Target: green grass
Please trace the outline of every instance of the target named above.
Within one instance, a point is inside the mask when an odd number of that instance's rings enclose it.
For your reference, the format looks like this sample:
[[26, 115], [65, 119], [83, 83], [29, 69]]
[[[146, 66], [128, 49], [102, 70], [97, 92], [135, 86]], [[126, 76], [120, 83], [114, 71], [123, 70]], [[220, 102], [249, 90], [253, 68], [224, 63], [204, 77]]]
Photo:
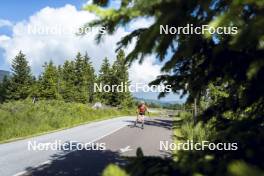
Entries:
[[177, 136], [175, 140], [178, 141], [180, 137], [183, 141], [191, 140], [195, 142], [199, 142], [206, 141], [210, 140], [214, 138], [215, 132], [213, 128], [212, 129], [212, 124], [214, 120], [215, 119], [210, 120], [208, 123], [204, 124], [203, 124], [200, 122], [195, 125], [194, 124], [193, 120], [193, 116], [191, 113], [187, 112], [182, 112], [184, 113], [181, 113], [179, 118], [182, 119], [182, 124], [181, 122], [180, 128], [175, 128], [174, 132], [175, 136]]
[[50, 101], [38, 101], [35, 105], [30, 101], [24, 100], [26, 101], [17, 101], [0, 104], [0, 142], [2, 143], [8, 140], [27, 137], [28, 136], [36, 135], [52, 131], [71, 127], [93, 121], [106, 119], [124, 115], [135, 115], [135, 110], [124, 109], [122, 110], [113, 108], [96, 110], [93, 109], [87, 105], [83, 104], [75, 103], [66, 103], [62, 101], [58, 101], [54, 100]]

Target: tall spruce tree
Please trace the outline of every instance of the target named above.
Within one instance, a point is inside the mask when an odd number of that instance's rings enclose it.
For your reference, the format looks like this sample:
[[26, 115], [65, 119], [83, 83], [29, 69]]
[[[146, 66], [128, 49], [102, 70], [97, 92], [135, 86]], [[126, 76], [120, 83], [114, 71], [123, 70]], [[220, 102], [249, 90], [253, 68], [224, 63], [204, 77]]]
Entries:
[[75, 84], [74, 86], [75, 80], [75, 65], [73, 61], [69, 61], [67, 60], [62, 67], [62, 74], [61, 87], [60, 94], [61, 94], [63, 99], [67, 102], [72, 102], [76, 99], [74, 97], [75, 91]]
[[94, 101], [95, 97], [93, 89], [93, 86], [96, 80], [95, 70], [94, 69], [90, 60], [90, 58], [87, 53], [87, 51], [84, 56], [84, 67], [85, 81], [85, 85], [87, 89], [88, 95], [88, 102], [90, 102], [90, 103]]
[[[115, 85], [119, 85], [123, 84], [126, 88], [129, 86], [130, 82], [129, 80], [128, 65], [125, 61], [125, 54], [123, 50], [120, 50], [117, 55], [116, 60], [112, 66], [113, 74], [112, 84]], [[131, 106], [133, 102], [131, 93], [130, 93], [128, 89], [125, 89], [122, 91], [124, 92], [119, 92], [115, 91], [113, 97], [113, 104], [117, 106], [128, 107], [126, 106]], [[126, 90], [128, 91], [126, 92], [125, 90]]]
[[75, 78], [74, 82], [75, 88], [75, 101], [78, 102], [83, 103], [87, 102], [88, 98], [88, 92], [86, 80], [85, 75], [85, 71], [86, 67], [84, 59], [80, 53], [79, 51], [76, 56], [75, 63]]
[[10, 79], [6, 76], [5, 75], [2, 81], [0, 81], [0, 103], [2, 103], [7, 100], [8, 96], [8, 88], [10, 85]]
[[57, 68], [58, 78], [58, 90], [59, 98], [62, 99], [63, 99], [62, 93], [64, 93], [62, 91], [64, 86], [63, 75], [63, 69], [61, 65], [60, 64]]
[[58, 85], [58, 72], [56, 66], [55, 67], [52, 61], [48, 62], [50, 63], [45, 63], [44, 68], [44, 72], [43, 72], [41, 77], [40, 78], [39, 84], [40, 90], [40, 96], [41, 98], [50, 99], [55, 99], [59, 98]]
[[32, 82], [33, 78], [31, 73], [31, 69], [29, 65], [25, 55], [20, 51], [17, 56], [16, 56], [12, 62], [12, 67], [11, 69], [13, 73], [10, 84], [8, 88], [8, 97], [11, 99], [17, 100], [22, 99], [26, 99], [30, 94]]
[[[112, 71], [111, 66], [109, 62], [108, 58], [106, 58], [104, 59], [99, 72], [99, 76], [97, 81], [98, 85], [101, 84], [103, 85], [101, 86], [110, 85], [111, 87], [112, 83]], [[112, 92], [106, 92], [102, 91], [97, 94], [99, 99], [104, 103], [108, 105], [112, 105]]]

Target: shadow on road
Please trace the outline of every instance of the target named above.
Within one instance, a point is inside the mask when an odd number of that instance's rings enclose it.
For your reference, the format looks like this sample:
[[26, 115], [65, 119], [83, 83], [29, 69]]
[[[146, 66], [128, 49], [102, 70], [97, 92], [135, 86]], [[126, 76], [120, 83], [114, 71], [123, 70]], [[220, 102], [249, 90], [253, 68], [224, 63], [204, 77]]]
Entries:
[[[23, 176], [80, 176], [97, 176], [101, 175], [105, 168], [110, 164], [115, 164], [122, 167], [125, 171], [131, 175], [139, 176], [142, 175], [152, 175], [163, 173], [163, 175], [171, 175], [170, 173], [175, 173], [173, 166], [173, 159], [166, 157], [149, 157], [145, 156], [141, 157], [121, 157], [119, 153], [114, 151], [106, 150], [76, 150], [70, 152], [66, 151], [62, 151], [57, 154], [52, 156], [50, 163], [38, 166], [39, 167], [31, 167], [26, 169], [27, 173]], [[161, 127], [166, 129], [171, 130], [179, 124], [172, 119], [153, 118], [153, 119], [144, 121], [146, 126], [152, 126]], [[126, 121], [131, 123], [130, 127], [134, 127], [134, 121]], [[171, 153], [163, 153], [164, 156], [171, 155]]]
[[118, 153], [107, 150], [103, 151], [87, 150], [78, 150], [70, 152], [66, 153], [66, 152], [52, 156], [51, 162], [48, 164], [42, 165], [38, 167], [34, 168], [26, 168], [27, 174], [24, 175], [37, 176], [52, 176], [56, 175], [63, 176], [71, 176], [94, 175], [92, 176], [100, 175], [106, 166], [111, 163], [114, 163], [122, 166], [125, 164], [125, 160], [119, 157]]
[[[228, 152], [230, 156], [234, 156], [233, 151], [196, 151], [188, 151], [180, 150], [172, 155], [174, 157], [162, 157], [144, 156], [144, 155], [141, 149], [137, 149], [137, 157], [120, 157], [119, 153], [108, 150], [104, 151], [86, 151], [88, 150], [74, 151], [69, 153], [65, 152], [61, 152], [61, 154], [55, 155], [51, 158], [51, 163], [34, 168], [27, 168], [28, 173], [24, 175], [37, 176], [83, 176], [93, 176], [100, 175], [109, 164], [116, 164], [122, 168], [128, 175], [135, 176], [158, 176], [162, 175], [166, 176], [177, 175], [193, 175], [193, 170], [204, 173], [207, 175], [212, 175], [212, 173], [224, 173], [226, 172], [225, 168], [222, 168], [215, 165], [216, 161], [223, 160], [223, 152], [227, 153]], [[147, 121], [145, 125], [149, 125], [161, 127], [168, 129], [172, 129], [180, 125], [181, 121], [175, 121], [157, 118], [152, 120]], [[112, 174], [107, 176], [116, 176], [115, 172], [111, 172]], [[165, 151], [163, 155], [171, 154]], [[201, 165], [206, 166], [206, 169], [200, 167]], [[244, 150], [240, 150], [239, 152], [244, 152]], [[209, 158], [205, 156], [214, 156]]]
[[65, 155], [61, 154], [53, 156], [51, 163], [43, 165], [33, 168], [26, 168], [27, 173], [22, 176], [91, 176], [97, 176], [101, 175], [104, 170], [110, 163], [118, 165], [130, 175], [135, 176], [147, 175], [146, 176], [160, 175], [161, 173], [166, 176], [167, 175], [176, 174], [173, 168], [173, 160], [169, 158], [153, 157], [144, 157], [146, 156], [138, 157], [124, 157], [121, 158], [117, 153], [110, 151], [87, 151], [83, 150], [81, 151], [77, 151], [71, 152]]
[[[145, 123], [143, 123], [147, 126], [153, 126], [160, 127], [170, 130], [177, 128], [181, 125], [181, 121], [179, 120], [175, 121], [177, 120], [169, 119], [156, 118], [149, 120], [145, 120]], [[129, 120], [131, 121], [125, 121], [130, 123], [130, 125], [127, 125], [132, 128], [135, 127], [134, 124], [135, 121]], [[139, 124], [141, 124], [140, 121]]]

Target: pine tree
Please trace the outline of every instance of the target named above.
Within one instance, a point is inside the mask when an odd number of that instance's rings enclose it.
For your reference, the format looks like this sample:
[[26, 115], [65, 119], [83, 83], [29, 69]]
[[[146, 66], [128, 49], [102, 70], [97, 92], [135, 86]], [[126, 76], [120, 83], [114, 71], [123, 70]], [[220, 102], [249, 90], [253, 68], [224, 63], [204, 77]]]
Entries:
[[56, 66], [55, 67], [52, 61], [51, 61], [47, 64], [46, 62], [44, 66], [44, 71], [40, 79], [40, 96], [41, 98], [50, 99], [56, 99], [59, 97], [58, 88], [58, 72]]
[[[130, 83], [129, 80], [128, 66], [125, 62], [125, 54], [123, 50], [120, 50], [117, 55], [116, 60], [113, 65], [113, 69], [112, 67], [113, 73], [113, 77], [112, 81], [115, 81], [111, 83], [114, 85], [118, 85], [123, 84], [127, 89]], [[123, 92], [115, 92], [113, 98], [115, 102], [113, 103], [117, 106], [121, 106], [124, 107], [131, 106], [133, 102], [131, 93], [128, 90], [126, 93], [125, 89]]]
[[10, 99], [18, 100], [21, 99], [26, 99], [30, 94], [31, 87], [32, 81], [33, 77], [32, 79], [31, 69], [26, 59], [26, 56], [20, 51], [19, 53], [14, 59], [12, 63], [12, 67], [11, 69], [13, 73], [11, 80], [11, 82], [8, 88], [9, 96]]
[[90, 58], [87, 53], [85, 53], [84, 58], [84, 66], [85, 64], [84, 68], [85, 70], [84, 69], [85, 79], [85, 84], [87, 89], [88, 95], [88, 102], [90, 102], [90, 103], [94, 101], [95, 97], [93, 89], [93, 86], [96, 80], [95, 70], [94, 69], [90, 60]]
[[73, 102], [74, 100], [75, 84], [74, 86], [75, 76], [75, 65], [73, 61], [65, 61], [65, 62], [62, 68], [61, 73], [62, 71], [61, 77], [62, 75], [62, 80], [60, 82], [61, 87], [60, 91], [60, 95], [61, 93], [63, 99], [67, 102]]
[[59, 98], [62, 99], [63, 98], [62, 95], [63, 92], [62, 91], [64, 86], [63, 75], [63, 69], [61, 65], [59, 65], [57, 69], [58, 77], [58, 90]]
[[78, 102], [82, 103], [86, 103], [88, 99], [88, 92], [85, 75], [85, 69], [86, 65], [85, 64], [84, 59], [80, 53], [78, 51], [75, 61], [75, 79], [74, 83], [76, 91], [75, 92], [75, 101]]
[[7, 101], [8, 95], [8, 89], [7, 89], [10, 85], [10, 79], [6, 76], [5, 75], [1, 83], [1, 80], [0, 82], [0, 103], [3, 103], [6, 99]]
[[[107, 85], [111, 85], [112, 83], [112, 71], [111, 66], [109, 62], [108, 58], [106, 58], [104, 59], [99, 72], [99, 76], [97, 82], [98, 86], [100, 84], [102, 84], [102, 86]], [[106, 104], [108, 105], [112, 105], [112, 92], [106, 92], [102, 91], [104, 92], [98, 92], [97, 95], [100, 100], [101, 101]]]

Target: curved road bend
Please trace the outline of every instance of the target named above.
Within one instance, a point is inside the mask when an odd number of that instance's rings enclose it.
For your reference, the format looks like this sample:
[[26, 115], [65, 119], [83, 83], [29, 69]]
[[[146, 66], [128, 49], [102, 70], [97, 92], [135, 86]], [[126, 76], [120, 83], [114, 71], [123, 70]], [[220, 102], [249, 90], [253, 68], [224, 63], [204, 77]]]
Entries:
[[[156, 118], [146, 119], [145, 128], [141, 129], [141, 125], [139, 124], [134, 128], [133, 123], [135, 117], [120, 117], [116, 118], [92, 123], [44, 135], [17, 141], [4, 144], [0, 144], [0, 176], [23, 175], [49, 176], [56, 175], [100, 175], [101, 171], [110, 163], [117, 163], [121, 164], [124, 162], [121, 156], [135, 156], [137, 147], [142, 147], [144, 155], [157, 156], [161, 156], [163, 157], [170, 156], [170, 153], [159, 150], [160, 141], [167, 141], [171, 142], [172, 134], [172, 118]], [[36, 151], [28, 150], [28, 142], [34, 143], [46, 143], [58, 141], [63, 143], [73, 141], [84, 143], [92, 142], [97, 143], [105, 143], [106, 150], [77, 150], [69, 152], [58, 150]]]

